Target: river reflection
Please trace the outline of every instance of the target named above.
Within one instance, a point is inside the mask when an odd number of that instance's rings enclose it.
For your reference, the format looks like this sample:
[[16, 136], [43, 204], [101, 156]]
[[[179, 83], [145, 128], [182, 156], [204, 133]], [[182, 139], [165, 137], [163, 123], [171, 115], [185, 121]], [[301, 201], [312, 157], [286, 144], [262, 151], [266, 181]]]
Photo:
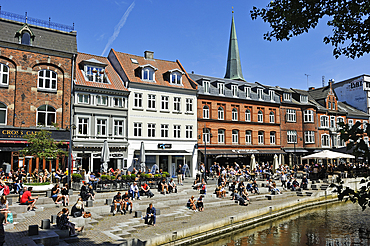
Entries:
[[213, 239], [213, 243], [208, 240], [209, 244], [205, 242], [201, 245], [212, 246], [226, 245], [229, 246], [252, 246], [267, 245], [271, 246], [300, 245], [323, 245], [327, 246], [370, 245], [370, 207], [363, 212], [358, 205], [348, 202], [331, 205], [323, 206], [280, 219], [251, 228], [247, 228], [243, 231], [230, 235], [226, 236], [221, 239]]

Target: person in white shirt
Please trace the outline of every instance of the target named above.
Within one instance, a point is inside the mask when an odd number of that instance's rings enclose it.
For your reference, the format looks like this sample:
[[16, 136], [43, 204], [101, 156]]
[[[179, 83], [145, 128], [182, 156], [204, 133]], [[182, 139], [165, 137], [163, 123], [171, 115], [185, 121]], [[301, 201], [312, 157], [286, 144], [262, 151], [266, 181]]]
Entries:
[[135, 198], [135, 194], [137, 194], [137, 199], [140, 200], [141, 200], [140, 195], [139, 189], [136, 182], [132, 183], [134, 184], [131, 184], [129, 192], [132, 196], [132, 200], [136, 199]]

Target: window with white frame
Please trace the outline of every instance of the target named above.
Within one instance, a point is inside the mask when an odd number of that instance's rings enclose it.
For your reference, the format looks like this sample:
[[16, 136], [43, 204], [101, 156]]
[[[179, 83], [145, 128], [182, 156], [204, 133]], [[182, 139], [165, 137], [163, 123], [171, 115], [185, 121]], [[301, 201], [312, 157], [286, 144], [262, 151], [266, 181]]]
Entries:
[[97, 95], [96, 98], [96, 104], [100, 106], [106, 106], [108, 101], [108, 97], [107, 96]]
[[223, 83], [219, 83], [217, 84], [219, 95], [225, 95], [225, 84]]
[[0, 125], [6, 125], [7, 123], [7, 106], [3, 103], [0, 102]]
[[210, 129], [208, 128], [203, 128], [203, 143], [206, 142], [206, 143], [210, 143]]
[[275, 123], [275, 115], [273, 111], [271, 111], [269, 115], [270, 124], [271, 123]]
[[189, 139], [193, 138], [193, 126], [189, 125], [186, 126], [186, 130], [185, 132], [186, 134], [186, 138]]
[[245, 121], [250, 122], [251, 120], [251, 113], [249, 109], [248, 108], [245, 112]]
[[296, 122], [296, 110], [292, 109], [287, 109], [286, 112], [286, 118], [287, 122]]
[[224, 111], [223, 107], [219, 107], [218, 110], [218, 120], [224, 120]]
[[9, 83], [9, 67], [7, 65], [0, 63], [0, 86], [3, 85], [8, 85]]
[[257, 95], [259, 100], [262, 100], [263, 98], [263, 89], [259, 89], [258, 87], [257, 91]]
[[343, 122], [344, 124], [344, 118], [342, 117], [337, 117], [337, 122], [338, 129], [341, 129], [342, 128], [338, 123]]
[[182, 74], [179, 72], [172, 72], [171, 75], [171, 79], [170, 77], [171, 84], [182, 85]]
[[89, 118], [85, 117], [80, 117], [78, 118], [77, 131], [78, 135], [89, 135]]
[[102, 83], [108, 83], [108, 81], [105, 75], [105, 71], [104, 68], [100, 67], [97, 67], [86, 65], [84, 69], [85, 69], [84, 71], [85, 77], [88, 81]]
[[225, 141], [225, 130], [221, 129], [219, 129], [218, 132], [218, 143], [224, 143]]
[[233, 97], [237, 97], [238, 96], [237, 91], [238, 93], [238, 86], [236, 85], [231, 85], [231, 88]]
[[245, 139], [246, 144], [248, 145], [252, 144], [252, 131], [247, 130], [246, 132]]
[[152, 123], [148, 123], [147, 126], [147, 131], [148, 137], [154, 137], [156, 136], [155, 131], [156, 133], [156, 124]]
[[238, 130], [232, 130], [232, 144], [238, 144], [239, 142], [239, 134]]
[[262, 131], [258, 131], [258, 144], [264, 144], [264, 132]]
[[297, 143], [297, 132], [295, 131], [287, 131], [287, 142], [290, 143]]
[[169, 97], [167, 96], [161, 96], [161, 110], [169, 110]]
[[273, 90], [269, 90], [269, 94], [271, 102], [272, 101], [274, 101], [275, 93], [275, 91]]
[[147, 66], [142, 69], [142, 80], [147, 81], [155, 81], [155, 70], [151, 67]]
[[304, 121], [305, 123], [310, 122], [314, 122], [313, 110], [306, 110], [303, 112], [304, 116]]
[[331, 109], [331, 102], [329, 100], [328, 105], [328, 109]]
[[261, 110], [259, 110], [258, 113], [257, 117], [258, 117], [257, 121], [260, 123], [264, 122], [263, 121], [263, 114]]
[[169, 129], [169, 125], [167, 124], [161, 124], [161, 137], [164, 138], [168, 138]]
[[120, 108], [125, 107], [125, 102], [123, 98], [119, 98], [115, 97], [113, 99], [113, 107], [117, 107]]
[[142, 135], [142, 123], [136, 122], [134, 122], [134, 130], [133, 128], [134, 132], [134, 136], [137, 137], [141, 137]]
[[283, 93], [283, 100], [286, 101], [291, 101], [291, 94], [289, 93]]
[[323, 127], [328, 128], [329, 126], [329, 117], [327, 116], [321, 116], [320, 119], [321, 127]]
[[142, 94], [140, 93], [134, 93], [134, 108], [142, 108]]
[[335, 128], [336, 123], [335, 125], [336, 122], [335, 121], [335, 116], [330, 116], [330, 128]]
[[181, 126], [179, 125], [174, 125], [174, 136], [173, 134], [174, 138], [181, 138]]
[[238, 121], [238, 112], [236, 108], [233, 108], [232, 111], [232, 121]]
[[53, 90], [57, 90], [57, 73], [53, 71], [49, 70], [40, 70], [38, 73], [38, 88], [40, 89]]
[[124, 122], [123, 120], [114, 120], [114, 136], [123, 136]]
[[181, 98], [179, 97], [174, 97], [174, 111], [180, 112], [178, 111], [180, 111], [181, 103]]
[[186, 98], [186, 112], [193, 112], [193, 99], [189, 98]]
[[305, 144], [311, 144], [315, 143], [315, 132], [313, 131], [305, 131], [304, 134]]
[[321, 137], [321, 141], [322, 147], [330, 147], [330, 138], [328, 134], [322, 134]]
[[245, 90], [246, 98], [250, 98], [251, 94], [251, 87], [247, 86], [246, 88], [245, 86]]
[[54, 107], [47, 105], [43, 105], [38, 108], [37, 109], [37, 125], [44, 126], [54, 126], [52, 125], [56, 123], [56, 111]]
[[148, 97], [148, 109], [156, 109], [156, 95], [152, 94], [149, 94]]
[[333, 147], [338, 147], [337, 139], [338, 139], [336, 135], [331, 135], [331, 143]]
[[303, 103], [308, 103], [308, 96], [306, 95], [300, 95], [300, 102]]
[[90, 95], [88, 94], [83, 94], [79, 93], [78, 96], [78, 103], [85, 104], [90, 104]]
[[337, 136], [338, 140], [338, 143], [339, 147], [344, 147], [345, 146], [345, 142], [344, 141], [340, 136], [340, 135]]
[[210, 93], [210, 82], [208, 81], [203, 81], [204, 93]]
[[350, 120], [349, 118], [348, 123], [349, 128], [352, 128], [353, 124], [353, 120], [351, 118]]
[[99, 136], [106, 136], [107, 130], [107, 120], [105, 119], [96, 119], [96, 135]]
[[209, 119], [209, 108], [206, 104], [204, 107], [203, 105], [203, 119]]
[[270, 132], [270, 143], [271, 145], [275, 145], [276, 143], [276, 132]]
[[368, 121], [365, 121], [364, 119], [363, 124], [363, 128], [365, 132], [367, 128]]

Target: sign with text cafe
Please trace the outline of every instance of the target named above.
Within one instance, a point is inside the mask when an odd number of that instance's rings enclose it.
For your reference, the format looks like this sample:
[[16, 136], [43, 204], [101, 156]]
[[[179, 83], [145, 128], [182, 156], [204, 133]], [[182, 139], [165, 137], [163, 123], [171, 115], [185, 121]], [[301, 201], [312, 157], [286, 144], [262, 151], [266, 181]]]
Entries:
[[[0, 139], [9, 140], [13, 139], [24, 140], [24, 135], [34, 134], [42, 129], [25, 129], [5, 128], [0, 128]], [[68, 140], [69, 138], [69, 131], [63, 130], [49, 130], [47, 131], [51, 132], [51, 137], [56, 140], [59, 141], [64, 140]]]

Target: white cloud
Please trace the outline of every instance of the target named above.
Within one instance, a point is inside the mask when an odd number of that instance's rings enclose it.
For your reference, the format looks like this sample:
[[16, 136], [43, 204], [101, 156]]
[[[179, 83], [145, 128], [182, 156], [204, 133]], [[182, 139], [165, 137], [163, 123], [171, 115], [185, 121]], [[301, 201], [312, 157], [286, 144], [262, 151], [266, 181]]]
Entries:
[[101, 55], [101, 56], [105, 56], [104, 55], [110, 47], [111, 45], [118, 36], [122, 27], [123, 27], [130, 13], [134, 7], [135, 5], [135, 0], [128, 8], [117, 25], [115, 26], [113, 34], [109, 39], [108, 42], [105, 47]]

